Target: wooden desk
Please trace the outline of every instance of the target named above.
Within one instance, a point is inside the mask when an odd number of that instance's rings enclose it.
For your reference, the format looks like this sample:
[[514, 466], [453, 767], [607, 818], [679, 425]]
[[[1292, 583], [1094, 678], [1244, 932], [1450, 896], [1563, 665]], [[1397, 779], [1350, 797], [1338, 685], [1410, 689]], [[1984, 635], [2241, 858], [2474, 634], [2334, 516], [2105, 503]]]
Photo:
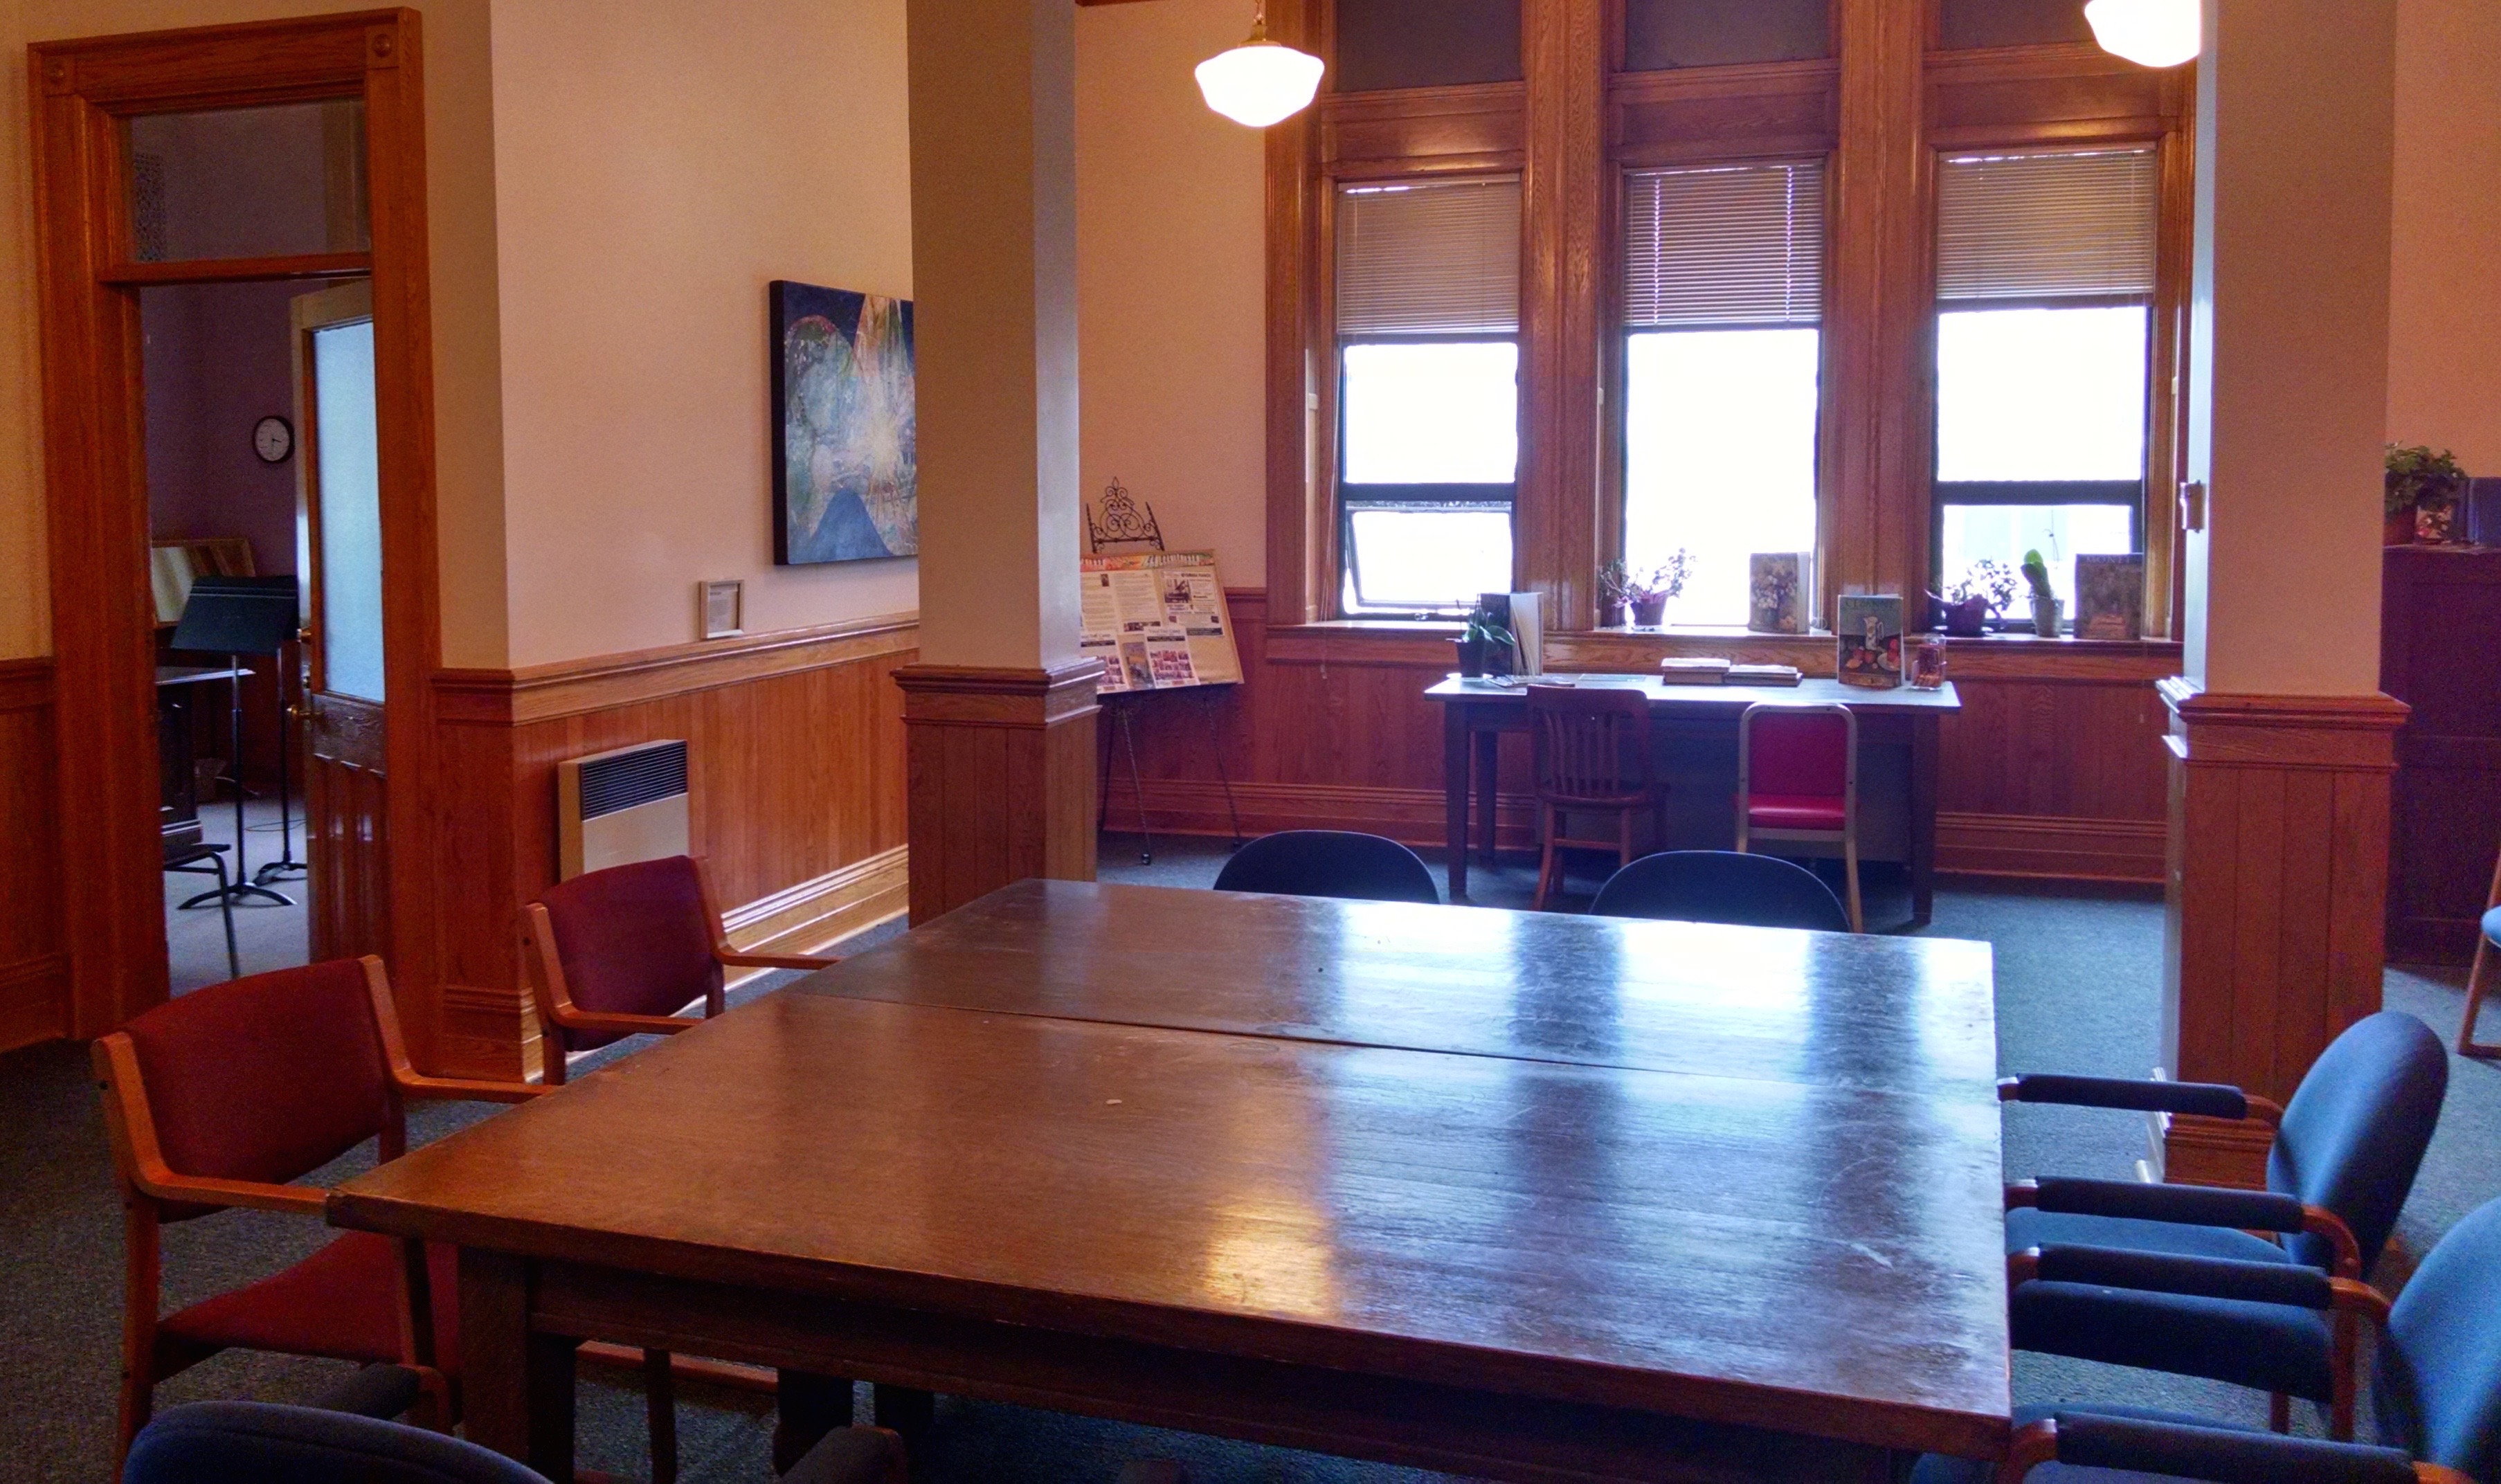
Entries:
[[[1659, 848], [1730, 848], [1733, 842], [1737, 719], [1750, 705], [1840, 702], [1859, 715], [1860, 858], [1902, 860], [1911, 875], [1915, 922], [1931, 920], [1934, 887], [1939, 717], [1961, 708], [1952, 684], [1934, 691], [1858, 688], [1827, 678], [1807, 678], [1795, 687], [1668, 684], [1655, 676], [1606, 677], [1648, 693], [1651, 701], [1655, 745], [1669, 783], [1670, 838]], [[1463, 680], [1453, 676], [1427, 689], [1426, 698], [1444, 704], [1448, 888], [1451, 902], [1466, 902], [1471, 775], [1481, 832], [1479, 844], [1489, 860], [1494, 852], [1498, 742], [1503, 733], [1526, 733], [1525, 685]], [[1571, 676], [1584, 685], [1597, 676]]]
[[1990, 956], [1985, 945], [1029, 881], [351, 1182], [331, 1200], [334, 1223], [461, 1244], [465, 1399], [471, 1435], [558, 1478], [571, 1473], [572, 1340], [584, 1336], [1503, 1478], [1887, 1480], [1908, 1451], [2002, 1452], [2009, 1410]]

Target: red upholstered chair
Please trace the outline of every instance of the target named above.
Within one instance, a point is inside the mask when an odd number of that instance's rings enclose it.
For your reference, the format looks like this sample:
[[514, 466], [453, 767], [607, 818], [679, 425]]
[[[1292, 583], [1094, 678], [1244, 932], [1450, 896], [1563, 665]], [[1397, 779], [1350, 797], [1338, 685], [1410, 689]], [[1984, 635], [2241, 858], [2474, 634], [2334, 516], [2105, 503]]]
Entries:
[[[1561, 875], [1558, 849], [1570, 847], [1616, 850], [1618, 870], [1634, 860], [1634, 819], [1649, 814], [1658, 841], [1665, 841], [1665, 785], [1654, 775], [1648, 697], [1640, 690], [1530, 685], [1525, 697], [1532, 736], [1543, 851], [1533, 908], [1542, 911]], [[1613, 838], [1576, 838], [1565, 834], [1572, 814], [1614, 813], [1617, 827]]]
[[[544, 1079], [552, 1086], [565, 1082], [565, 1056], [637, 1034], [675, 1034], [722, 1011], [725, 968], [819, 970], [839, 961], [830, 957], [741, 953], [730, 946], [699, 859], [675, 856], [586, 873], [554, 886], [522, 910], [523, 958], [548, 1048]], [[682, 1013], [699, 1000], [701, 1017]]]
[[1788, 841], [1839, 844], [1843, 853], [1851, 931], [1864, 932], [1856, 842], [1857, 723], [1848, 707], [1830, 703], [1798, 705], [1759, 704], [1749, 707], [1740, 719], [1735, 841], [1738, 852], [1751, 852], [1754, 841]]
[[429, 1250], [420, 1262], [410, 1244], [369, 1233], [344, 1232], [308, 1258], [277, 1274], [162, 1316], [160, 1226], [237, 1206], [322, 1217], [326, 1191], [290, 1183], [370, 1138], [383, 1161], [405, 1152], [404, 1104], [411, 1097], [526, 1102], [538, 1088], [420, 1076], [409, 1062], [382, 963], [369, 956], [280, 971], [211, 985], [150, 1010], [93, 1043], [93, 1055], [124, 1204], [127, 1288], [117, 1461], [150, 1416], [155, 1384], [227, 1347], [415, 1367], [424, 1378], [435, 1420], [449, 1427], [453, 1403], [447, 1378], [458, 1356], [451, 1249]]

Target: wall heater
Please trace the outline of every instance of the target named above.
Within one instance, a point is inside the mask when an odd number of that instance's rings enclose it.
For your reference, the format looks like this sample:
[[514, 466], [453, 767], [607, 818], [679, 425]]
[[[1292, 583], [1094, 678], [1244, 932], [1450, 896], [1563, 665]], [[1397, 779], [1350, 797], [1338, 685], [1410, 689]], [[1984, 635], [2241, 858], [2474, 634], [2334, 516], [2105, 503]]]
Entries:
[[561, 879], [622, 864], [689, 853], [687, 742], [667, 739], [558, 762], [557, 767], [557, 807]]

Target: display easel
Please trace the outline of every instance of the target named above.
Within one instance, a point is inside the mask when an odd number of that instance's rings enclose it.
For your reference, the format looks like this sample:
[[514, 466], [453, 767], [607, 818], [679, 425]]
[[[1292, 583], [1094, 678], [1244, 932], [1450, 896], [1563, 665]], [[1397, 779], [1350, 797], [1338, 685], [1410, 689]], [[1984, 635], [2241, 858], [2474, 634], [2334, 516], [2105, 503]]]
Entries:
[[242, 781], [243, 727], [241, 677], [250, 673], [239, 663], [244, 655], [269, 656], [274, 664], [298, 628], [298, 599], [294, 577], [202, 577], [194, 580], [169, 645], [176, 650], [226, 654], [232, 672], [229, 710], [232, 779], [235, 789], [235, 868], [232, 879], [218, 889], [202, 893], [180, 904], [182, 909], [258, 897], [278, 906], [294, 906], [293, 901], [260, 883], [283, 871], [305, 869], [291, 857], [291, 822], [284, 756], [289, 749], [284, 725], [283, 676], [281, 683], [280, 763], [282, 822], [288, 839], [280, 860], [263, 869], [259, 880], [251, 877], [246, 858], [246, 797]]
[[[1105, 490], [1100, 516], [1089, 505], [1086, 514], [1091, 558], [1083, 566], [1095, 586], [1082, 605], [1081, 643], [1087, 652], [1102, 655], [1108, 683], [1098, 684], [1098, 704], [1113, 717], [1128, 766], [1141, 839], [1140, 863], [1152, 864], [1152, 845], [1135, 747], [1134, 715], [1146, 696], [1198, 691], [1210, 747], [1226, 801], [1234, 849], [1245, 842], [1223, 748], [1215, 688], [1239, 683], [1239, 662], [1211, 554], [1168, 552], [1150, 507], [1137, 503], [1116, 478]], [[1140, 620], [1136, 595], [1112, 592], [1116, 568], [1124, 586], [1169, 582], [1176, 597], [1150, 597]], [[1098, 793], [1098, 832], [1107, 823], [1113, 760], [1108, 744], [1104, 750]], [[1212, 659], [1224, 667], [1217, 674], [1202, 673], [1201, 664]]]

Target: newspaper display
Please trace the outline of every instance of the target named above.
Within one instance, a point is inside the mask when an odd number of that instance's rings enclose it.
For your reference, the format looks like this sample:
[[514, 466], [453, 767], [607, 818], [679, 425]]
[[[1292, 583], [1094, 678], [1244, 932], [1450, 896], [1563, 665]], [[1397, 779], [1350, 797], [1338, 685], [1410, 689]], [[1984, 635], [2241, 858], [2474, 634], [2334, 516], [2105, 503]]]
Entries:
[[1100, 659], [1105, 669], [1099, 694], [1240, 682], [1241, 668], [1214, 555], [1209, 552], [1144, 552], [1081, 558], [1081, 653]]

